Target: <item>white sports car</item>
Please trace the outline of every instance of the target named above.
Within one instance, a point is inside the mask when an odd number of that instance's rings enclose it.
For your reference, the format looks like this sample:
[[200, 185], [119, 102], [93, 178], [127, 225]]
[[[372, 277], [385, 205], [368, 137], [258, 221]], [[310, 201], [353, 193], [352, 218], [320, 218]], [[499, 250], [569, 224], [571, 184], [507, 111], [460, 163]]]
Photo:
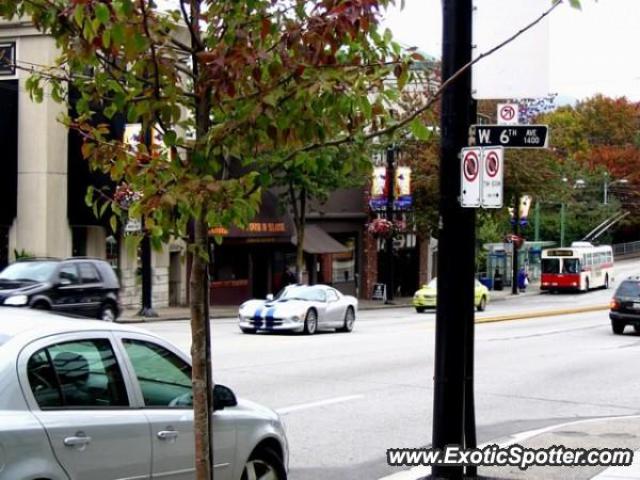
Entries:
[[275, 299], [271, 295], [265, 300], [249, 300], [241, 305], [239, 311], [239, 326], [243, 333], [254, 333], [259, 330], [274, 331], [290, 331], [303, 332], [310, 335], [323, 328], [330, 328], [345, 332], [351, 332], [354, 327], [358, 302], [355, 297], [343, 294], [330, 286], [322, 285], [307, 286], [303, 285], [291, 285], [284, 288]]

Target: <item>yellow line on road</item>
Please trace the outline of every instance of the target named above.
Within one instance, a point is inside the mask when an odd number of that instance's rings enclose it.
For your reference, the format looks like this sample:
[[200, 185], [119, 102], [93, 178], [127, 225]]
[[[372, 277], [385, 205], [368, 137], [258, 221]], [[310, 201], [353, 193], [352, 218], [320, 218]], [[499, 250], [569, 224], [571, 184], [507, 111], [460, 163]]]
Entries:
[[579, 313], [581, 313], [608, 310], [610, 306], [606, 305], [597, 305], [599, 306], [576, 307], [572, 308], [558, 309], [516, 313], [489, 317], [476, 318], [474, 323], [489, 323], [513, 320], [537, 318], [551, 316], [555, 316]]

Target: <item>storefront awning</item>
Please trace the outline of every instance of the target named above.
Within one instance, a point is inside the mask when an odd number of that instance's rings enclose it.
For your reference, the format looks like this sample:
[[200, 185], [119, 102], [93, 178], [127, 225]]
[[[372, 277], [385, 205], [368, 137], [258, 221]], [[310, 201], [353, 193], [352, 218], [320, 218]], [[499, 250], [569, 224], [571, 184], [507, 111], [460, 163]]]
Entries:
[[[304, 236], [303, 251], [309, 254], [322, 254], [345, 253], [352, 251], [349, 248], [334, 239], [321, 228], [315, 225], [307, 225], [305, 229]], [[295, 236], [292, 239], [292, 244], [297, 245], [297, 240]]]

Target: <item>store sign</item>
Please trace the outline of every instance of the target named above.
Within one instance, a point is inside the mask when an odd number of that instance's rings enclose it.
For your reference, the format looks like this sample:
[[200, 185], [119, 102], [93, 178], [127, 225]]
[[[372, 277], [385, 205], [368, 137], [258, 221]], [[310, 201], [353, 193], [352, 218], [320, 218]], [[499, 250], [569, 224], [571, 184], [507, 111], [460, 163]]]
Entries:
[[377, 283], [373, 285], [372, 300], [379, 300], [386, 301], [387, 297], [386, 290], [386, 284], [382, 283]]
[[0, 43], [0, 76], [11, 76], [15, 75], [16, 50], [15, 49], [16, 45], [14, 41], [10, 43]]

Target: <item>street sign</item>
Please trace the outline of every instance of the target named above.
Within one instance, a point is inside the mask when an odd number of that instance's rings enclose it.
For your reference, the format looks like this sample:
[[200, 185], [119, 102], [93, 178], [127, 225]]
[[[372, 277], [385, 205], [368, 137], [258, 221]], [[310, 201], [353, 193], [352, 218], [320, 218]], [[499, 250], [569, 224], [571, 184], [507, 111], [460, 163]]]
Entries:
[[471, 125], [473, 137], [477, 146], [485, 147], [492, 146], [502, 146], [506, 148], [546, 148], [548, 144], [548, 125], [513, 125], [509, 126], [501, 125]]
[[481, 183], [480, 179], [481, 173], [481, 163], [482, 149], [477, 147], [461, 149], [461, 205], [464, 207], [479, 207], [481, 203]]
[[497, 106], [497, 120], [498, 124], [505, 125], [515, 125], [519, 123], [519, 105], [515, 103], [498, 103]]
[[489, 148], [483, 148], [481, 175], [481, 206], [484, 208], [501, 208], [503, 205], [503, 188], [504, 166], [504, 147], [491, 147]]
[[477, 58], [481, 55], [490, 51], [536, 19], [541, 19], [533, 28], [529, 29], [499, 49], [472, 66], [472, 94], [475, 99], [503, 99], [544, 97], [549, 94], [550, 36], [549, 16], [540, 17], [551, 6], [549, 0], [473, 0], [473, 24], [472, 41], [473, 49], [472, 58]]
[[140, 232], [142, 229], [142, 225], [140, 220], [139, 219], [129, 218], [125, 226], [125, 232], [130, 233]]

